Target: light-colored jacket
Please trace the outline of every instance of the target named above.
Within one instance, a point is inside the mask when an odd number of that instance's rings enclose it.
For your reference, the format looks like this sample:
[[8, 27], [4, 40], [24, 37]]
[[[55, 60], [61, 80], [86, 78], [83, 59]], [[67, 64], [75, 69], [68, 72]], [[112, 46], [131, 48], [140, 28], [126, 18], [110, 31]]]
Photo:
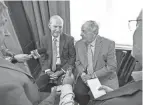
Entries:
[[[96, 40], [95, 46], [95, 50], [93, 60], [93, 65], [94, 71], [99, 79], [102, 85], [105, 85], [110, 87], [114, 89], [116, 89], [120, 86], [118, 86], [118, 81], [116, 73], [117, 66], [115, 50], [115, 42], [112, 41], [103, 37], [99, 36], [98, 36]], [[83, 40], [79, 40], [76, 44], [75, 46], [76, 50], [76, 60], [75, 65], [76, 63], [76, 69], [74, 73], [76, 78], [76, 81], [79, 76], [80, 76], [83, 71], [86, 71], [88, 63], [87, 60], [87, 48], [85, 42]]]

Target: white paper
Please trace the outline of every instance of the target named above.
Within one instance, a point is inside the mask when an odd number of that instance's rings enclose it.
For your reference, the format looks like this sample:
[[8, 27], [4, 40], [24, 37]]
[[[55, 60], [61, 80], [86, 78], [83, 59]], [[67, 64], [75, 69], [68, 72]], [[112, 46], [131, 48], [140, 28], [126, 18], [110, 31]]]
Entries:
[[106, 94], [107, 93], [103, 90], [98, 90], [101, 85], [101, 84], [98, 78], [93, 79], [87, 80], [87, 83], [95, 99], [102, 96]]

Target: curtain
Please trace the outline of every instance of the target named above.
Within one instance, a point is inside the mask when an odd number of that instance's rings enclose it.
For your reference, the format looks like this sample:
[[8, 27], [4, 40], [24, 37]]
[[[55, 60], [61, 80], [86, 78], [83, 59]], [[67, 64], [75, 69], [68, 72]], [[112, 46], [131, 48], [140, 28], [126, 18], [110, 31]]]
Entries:
[[124, 53], [124, 57], [122, 57], [121, 62], [120, 62], [118, 67], [117, 72], [119, 83], [120, 88], [122, 86], [123, 86], [129, 82], [133, 80], [132, 79], [131, 74], [135, 67], [136, 63], [136, 61], [134, 57], [133, 58], [130, 51], [126, 52], [128, 53]]
[[33, 33], [37, 48], [39, 48], [41, 45], [40, 40], [41, 42], [41, 37], [45, 35], [48, 35], [50, 39], [51, 38], [50, 29], [49, 31], [48, 24], [49, 20], [51, 16], [56, 15], [58, 15], [62, 17], [64, 21], [64, 26], [63, 31], [69, 35], [70, 35], [70, 14], [69, 1], [22, 1], [26, 16], [27, 19], [32, 32]]

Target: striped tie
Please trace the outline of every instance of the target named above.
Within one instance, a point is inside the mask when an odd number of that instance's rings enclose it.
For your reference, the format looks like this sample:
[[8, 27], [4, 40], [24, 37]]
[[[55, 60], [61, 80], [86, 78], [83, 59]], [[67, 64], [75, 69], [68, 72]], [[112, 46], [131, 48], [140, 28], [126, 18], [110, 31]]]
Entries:
[[93, 53], [91, 47], [93, 46], [89, 44], [88, 47], [87, 55], [88, 59], [88, 63], [87, 72], [88, 74], [92, 74], [93, 72]]
[[53, 40], [53, 58], [52, 67], [52, 71], [55, 71], [56, 70], [56, 66], [57, 56], [57, 39], [55, 37]]

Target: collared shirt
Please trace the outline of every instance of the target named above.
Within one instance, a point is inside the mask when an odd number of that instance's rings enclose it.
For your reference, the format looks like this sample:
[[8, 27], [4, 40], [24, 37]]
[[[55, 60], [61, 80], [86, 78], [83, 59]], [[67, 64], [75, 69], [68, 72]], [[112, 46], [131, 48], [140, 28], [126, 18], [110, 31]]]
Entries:
[[94, 56], [95, 48], [96, 41], [98, 36], [96, 36], [95, 40], [91, 43], [90, 43], [93, 56]]
[[[56, 38], [57, 40], [57, 44], [56, 42], [57, 48], [57, 59], [56, 64], [59, 64], [57, 65], [61, 64], [60, 55], [59, 49], [60, 41], [60, 35]], [[54, 37], [52, 35], [52, 43], [53, 45], [53, 41]]]

